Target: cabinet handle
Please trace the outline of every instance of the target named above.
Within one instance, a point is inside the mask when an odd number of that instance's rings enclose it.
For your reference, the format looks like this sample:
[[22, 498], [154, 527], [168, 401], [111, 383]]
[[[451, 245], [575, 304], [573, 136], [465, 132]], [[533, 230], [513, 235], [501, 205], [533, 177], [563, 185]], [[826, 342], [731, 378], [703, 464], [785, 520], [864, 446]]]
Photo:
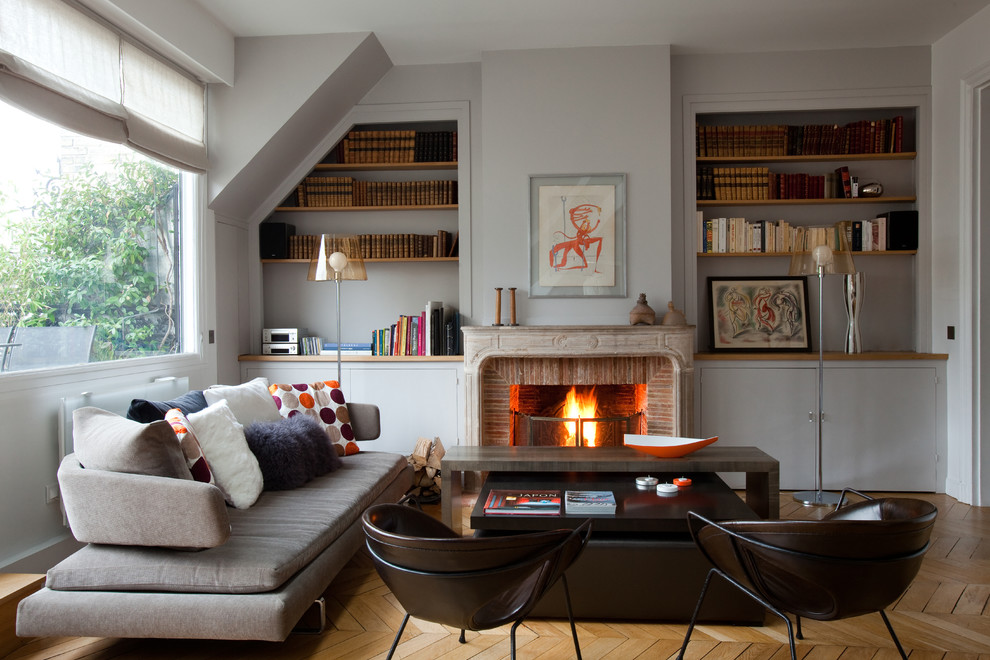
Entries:
[[809, 421], [810, 423], [814, 423], [815, 419], [815, 415], [814, 411], [809, 411], [808, 415], [809, 417]]

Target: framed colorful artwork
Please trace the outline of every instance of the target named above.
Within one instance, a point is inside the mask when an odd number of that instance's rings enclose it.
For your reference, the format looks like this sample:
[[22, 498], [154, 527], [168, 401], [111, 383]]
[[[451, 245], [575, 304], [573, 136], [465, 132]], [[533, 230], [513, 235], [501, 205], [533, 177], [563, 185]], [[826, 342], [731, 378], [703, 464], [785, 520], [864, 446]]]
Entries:
[[626, 297], [625, 208], [625, 174], [601, 174], [596, 175], [542, 175], [530, 177], [531, 234], [530, 239], [530, 297]]
[[807, 279], [803, 277], [763, 277], [733, 278], [708, 277], [709, 306], [711, 314], [712, 351], [787, 351], [798, 352], [811, 350]]

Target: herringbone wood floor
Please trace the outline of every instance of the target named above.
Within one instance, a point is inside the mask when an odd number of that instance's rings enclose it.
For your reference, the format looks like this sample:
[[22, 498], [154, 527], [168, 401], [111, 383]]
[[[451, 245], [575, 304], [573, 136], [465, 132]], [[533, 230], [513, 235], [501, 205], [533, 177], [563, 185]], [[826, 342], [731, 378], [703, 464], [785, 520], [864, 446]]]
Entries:
[[[990, 660], [990, 508], [964, 505], [944, 495], [919, 494], [913, 496], [933, 501], [940, 509], [932, 543], [917, 580], [889, 612], [891, 620], [912, 660]], [[93, 638], [45, 638], [34, 640], [8, 656], [8, 660], [75, 659], [272, 659], [279, 660], [384, 658], [403, 613], [363, 553], [359, 553], [327, 590], [328, 629], [319, 636], [293, 635], [283, 643], [105, 639]], [[578, 629], [584, 659], [666, 659], [676, 656], [687, 626], [655, 623], [579, 621]], [[804, 660], [890, 660], [899, 658], [878, 614], [837, 622], [804, 621], [805, 640], [798, 643], [798, 655]], [[770, 616], [765, 627], [700, 626], [694, 634], [686, 656], [693, 660], [786, 660], [788, 653], [784, 624]], [[458, 644], [458, 631], [413, 619], [406, 629], [396, 655], [407, 660], [465, 659], [492, 660], [509, 656], [508, 628], [467, 634], [467, 645]], [[553, 620], [529, 620], [517, 631], [518, 658], [547, 660], [575, 657], [567, 623]], [[820, 517], [822, 510], [795, 505], [787, 494], [782, 494], [781, 518]]]

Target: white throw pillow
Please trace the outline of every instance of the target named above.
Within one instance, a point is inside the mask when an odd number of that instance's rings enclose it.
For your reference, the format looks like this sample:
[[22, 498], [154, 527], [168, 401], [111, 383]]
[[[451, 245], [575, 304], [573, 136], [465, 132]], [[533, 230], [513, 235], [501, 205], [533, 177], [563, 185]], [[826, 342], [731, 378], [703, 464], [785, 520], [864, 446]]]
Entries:
[[267, 378], [259, 377], [240, 385], [215, 385], [203, 391], [204, 396], [209, 406], [224, 399], [237, 420], [241, 425], [246, 426], [257, 421], [278, 421], [282, 418], [270, 393]]
[[257, 459], [250, 450], [244, 435], [243, 427], [236, 418], [225, 400], [220, 400], [201, 411], [189, 414], [187, 418], [194, 431], [212, 471], [216, 484], [223, 492], [228, 503], [239, 509], [245, 509], [254, 504], [262, 491], [264, 483], [263, 476]]

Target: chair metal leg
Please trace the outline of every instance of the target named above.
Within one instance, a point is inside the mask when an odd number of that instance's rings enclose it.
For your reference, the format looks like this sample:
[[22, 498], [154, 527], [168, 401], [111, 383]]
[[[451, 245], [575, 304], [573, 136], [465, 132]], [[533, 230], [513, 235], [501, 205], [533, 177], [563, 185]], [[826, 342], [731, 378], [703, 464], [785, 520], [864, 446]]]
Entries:
[[390, 660], [393, 656], [405, 627], [410, 617], [409, 613], [406, 613], [398, 630], [396, 634], [390, 649], [387, 656], [386, 660]]
[[574, 620], [566, 577], [566, 575], [561, 575], [561, 581], [563, 586], [568, 617], [575, 648], [577, 660], [582, 660], [582, 657]]
[[881, 609], [879, 612], [900, 655], [903, 660], [907, 660], [908, 657], [903, 648], [884, 610]]
[[465, 629], [461, 629], [460, 632], [459, 638], [458, 642], [462, 644], [466, 643], [465, 633]]
[[523, 622], [523, 619], [519, 619], [514, 623], [510, 629], [510, 656], [511, 660], [515, 660], [516, 656], [516, 630], [519, 625]]
[[796, 638], [802, 640], [804, 639], [802, 631], [801, 620], [800, 615], [796, 615]]
[[683, 660], [684, 654], [697, 620], [698, 615], [705, 597], [712, 577], [718, 570], [713, 568], [707, 575], [690, 621], [682, 646], [676, 660]]
[[793, 630], [791, 621], [786, 615], [717, 568], [712, 568], [709, 572], [704, 584], [679, 654], [676, 660], [682, 660], [708, 588], [713, 575], [718, 575], [754, 600], [759, 603], [766, 609], [784, 620], [787, 628], [791, 660], [797, 660]]

